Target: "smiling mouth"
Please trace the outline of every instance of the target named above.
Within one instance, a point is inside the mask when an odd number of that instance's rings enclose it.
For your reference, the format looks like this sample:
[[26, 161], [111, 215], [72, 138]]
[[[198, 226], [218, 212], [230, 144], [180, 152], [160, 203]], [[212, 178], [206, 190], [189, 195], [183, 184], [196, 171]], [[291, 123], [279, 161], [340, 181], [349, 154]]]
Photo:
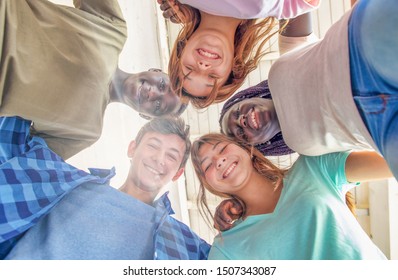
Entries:
[[220, 59], [221, 57], [217, 53], [211, 52], [207, 50], [200, 48], [198, 49], [197, 50], [198, 54], [206, 58], [211, 59]]
[[249, 121], [250, 127], [255, 129], [256, 131], [259, 127], [259, 125], [256, 115], [254, 108], [252, 108], [249, 114]]
[[159, 176], [163, 175], [163, 172], [161, 171], [159, 171], [149, 166], [144, 164], [144, 165], [148, 171], [155, 175], [155, 176]]
[[229, 176], [230, 173], [236, 168], [237, 164], [237, 162], [233, 162], [224, 173], [223, 175], [223, 179], [224, 179]]

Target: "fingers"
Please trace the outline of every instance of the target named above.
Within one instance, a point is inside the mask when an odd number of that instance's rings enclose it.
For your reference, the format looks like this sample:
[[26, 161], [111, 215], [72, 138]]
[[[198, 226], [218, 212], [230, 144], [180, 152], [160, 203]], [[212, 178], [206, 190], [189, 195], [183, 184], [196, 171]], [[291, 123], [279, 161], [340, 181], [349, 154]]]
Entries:
[[172, 23], [180, 23], [180, 19], [178, 18], [176, 14], [175, 14], [169, 18]]
[[175, 1], [171, 0], [169, 2], [165, 0], [157, 0], [157, 3], [161, 5], [159, 5], [161, 11], [163, 11], [163, 14], [162, 14], [165, 19], [169, 19], [172, 23], [180, 23], [181, 20], [180, 19], [175, 13], [179, 11], [179, 7], [178, 5]]
[[233, 218], [231, 215], [231, 208], [235, 206], [234, 205], [233, 201], [229, 200], [225, 200], [221, 202], [216, 209], [216, 215], [215, 215], [219, 220], [227, 223], [231, 223], [233, 219]]
[[174, 16], [175, 14], [175, 12], [170, 8], [164, 11], [163, 12], [163, 17], [166, 18], [170, 18]]
[[170, 1], [170, 3], [166, 1], [158, 0], [157, 1], [159, 5], [160, 3], [160, 6], [159, 6], [162, 11], [165, 11], [170, 9], [173, 10], [172, 7], [176, 10], [174, 11], [179, 11], [179, 5], [173, 1]]
[[215, 216], [214, 227], [216, 229], [220, 231], [225, 231], [231, 229], [233, 227], [233, 223], [231, 222], [227, 222], [218, 216]]
[[170, 6], [167, 2], [163, 2], [159, 4], [161, 5], [159, 6], [162, 11], [164, 11], [172, 8]]
[[229, 210], [232, 215], [238, 215], [240, 217], [243, 213], [243, 207], [242, 205], [239, 201], [234, 199], [235, 200], [231, 200], [232, 205], [230, 209]]
[[171, 22], [176, 23], [180, 23], [180, 20], [174, 11], [171, 8], [163, 12], [163, 17], [170, 20]]

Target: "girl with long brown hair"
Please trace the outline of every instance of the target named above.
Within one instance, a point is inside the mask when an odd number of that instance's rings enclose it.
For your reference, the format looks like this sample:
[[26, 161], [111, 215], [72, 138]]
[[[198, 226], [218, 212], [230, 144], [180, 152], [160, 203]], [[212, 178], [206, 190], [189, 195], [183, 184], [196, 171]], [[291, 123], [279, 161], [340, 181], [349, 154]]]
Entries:
[[[172, 21], [181, 23], [182, 27], [174, 44], [169, 63], [169, 74], [172, 86], [179, 96], [186, 102], [190, 101], [195, 108], [205, 108], [212, 104], [224, 101], [240, 87], [249, 73], [256, 68], [260, 60], [266, 52], [267, 43], [272, 36], [278, 32], [278, 19], [295, 17], [316, 8], [319, 0], [275, 1], [263, 1], [253, 0], [241, 2], [237, 1], [194, 1], [184, 0], [180, 1], [158, 0], [165, 17], [169, 17]], [[225, 13], [214, 13], [222, 7]], [[315, 5], [309, 4], [314, 1]]]
[[245, 207], [243, 217], [236, 222], [233, 228], [216, 236], [208, 259], [386, 259], [383, 253], [374, 245], [345, 204], [343, 184], [393, 177], [392, 174], [383, 158], [375, 152], [366, 151], [333, 153], [317, 156], [300, 156], [289, 170], [280, 169], [269, 161], [256, 149], [249, 145], [235, 141], [222, 134], [206, 134], [193, 142], [191, 153], [192, 162], [200, 182], [200, 190], [198, 199], [202, 213], [209, 212], [207, 197], [208, 191], [218, 196], [239, 199]]

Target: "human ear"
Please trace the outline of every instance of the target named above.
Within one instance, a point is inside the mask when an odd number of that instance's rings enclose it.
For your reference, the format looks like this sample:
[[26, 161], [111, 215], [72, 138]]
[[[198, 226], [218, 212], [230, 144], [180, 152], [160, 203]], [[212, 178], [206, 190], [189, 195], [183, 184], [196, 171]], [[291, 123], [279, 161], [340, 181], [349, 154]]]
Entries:
[[177, 180], [178, 180], [178, 179], [183, 173], [184, 172], [184, 168], [180, 168], [177, 172], [172, 179], [173, 182]]
[[127, 154], [129, 158], [132, 158], [133, 156], [137, 145], [135, 140], [132, 140], [129, 145], [128, 147]]

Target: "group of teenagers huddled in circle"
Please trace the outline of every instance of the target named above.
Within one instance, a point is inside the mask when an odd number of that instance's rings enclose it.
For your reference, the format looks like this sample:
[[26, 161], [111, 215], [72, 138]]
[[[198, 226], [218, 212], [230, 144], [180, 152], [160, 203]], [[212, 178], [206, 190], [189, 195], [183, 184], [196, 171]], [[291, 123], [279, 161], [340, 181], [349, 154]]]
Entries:
[[[58, 5], [46, 0], [0, 0], [0, 71], [0, 259], [154, 259], [158, 260], [255, 259], [265, 260], [358, 259], [387, 259], [358, 223], [349, 190], [362, 182], [398, 177], [398, 38], [394, 36], [398, 22], [398, 3], [394, 0], [377, 1], [363, 0], [352, 1], [352, 8], [333, 24], [321, 40], [312, 31], [311, 12], [319, 8], [323, 0], [156, 0], [165, 19], [181, 27], [171, 52], [167, 74], [155, 68], [139, 73], [126, 73], [118, 67], [118, 59], [127, 39], [127, 26], [117, 0], [73, 0], [74, 7]], [[123, 186], [110, 186], [110, 179], [116, 174], [114, 169], [91, 169], [85, 172], [65, 161], [97, 141], [101, 134], [106, 106], [113, 102], [125, 103], [148, 121], [126, 148], [131, 165]], [[219, 231], [211, 245], [186, 225], [173, 217], [173, 209], [164, 186], [180, 177], [188, 160], [192, 163], [200, 184], [197, 201], [204, 218]], [[220, 130], [203, 135], [191, 142], [188, 128], [181, 116], [189, 104], [198, 110], [223, 102], [219, 120]], [[278, 36], [280, 56], [271, 66], [268, 79], [240, 91], [248, 75], [257, 68], [273, 36]], [[300, 155], [288, 169], [277, 166], [266, 157], [294, 154]], [[214, 212], [209, 205], [209, 193], [224, 199]]]

